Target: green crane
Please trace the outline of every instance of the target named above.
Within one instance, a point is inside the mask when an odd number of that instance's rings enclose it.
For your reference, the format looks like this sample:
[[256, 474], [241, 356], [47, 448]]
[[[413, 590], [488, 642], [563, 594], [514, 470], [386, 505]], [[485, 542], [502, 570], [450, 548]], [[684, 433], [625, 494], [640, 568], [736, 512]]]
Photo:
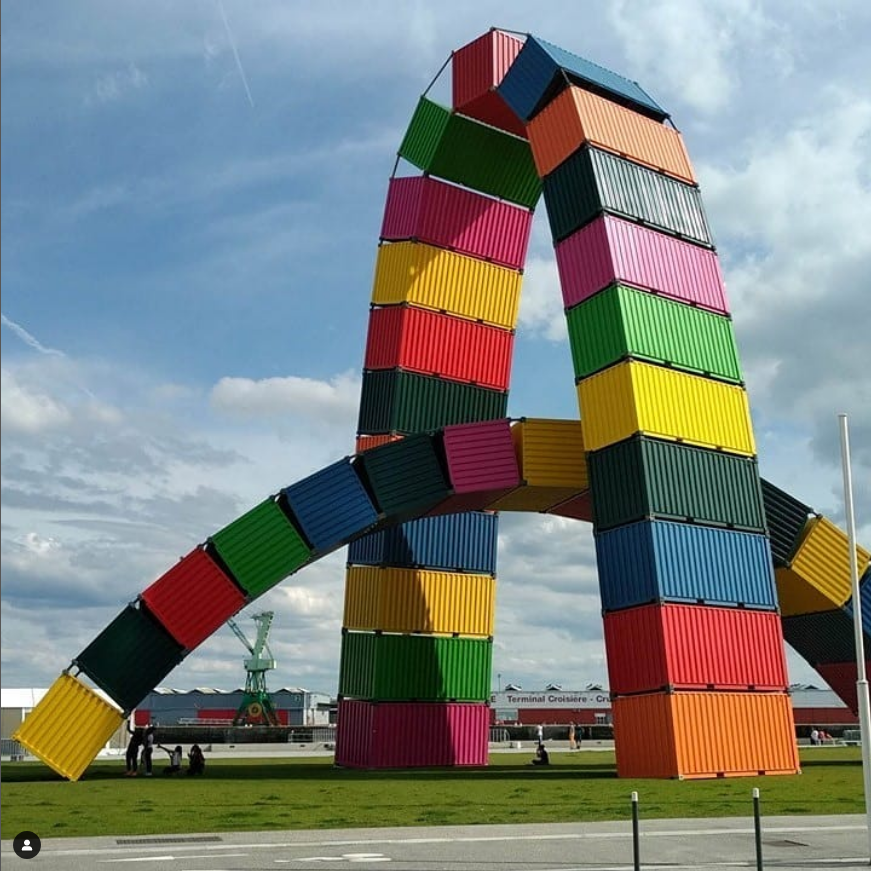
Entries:
[[266, 685], [266, 672], [277, 666], [267, 642], [267, 638], [275, 613], [269, 611], [251, 616], [257, 625], [256, 641], [252, 644], [231, 617], [227, 623], [252, 656], [245, 659], [246, 681], [243, 699], [234, 717], [233, 725], [280, 725], [279, 720]]

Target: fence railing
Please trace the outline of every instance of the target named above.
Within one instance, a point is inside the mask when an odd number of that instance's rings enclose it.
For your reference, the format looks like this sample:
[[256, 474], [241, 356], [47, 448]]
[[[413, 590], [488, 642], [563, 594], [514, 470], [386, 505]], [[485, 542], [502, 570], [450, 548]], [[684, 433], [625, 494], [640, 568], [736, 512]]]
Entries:
[[0, 742], [0, 756], [4, 757], [9, 757], [10, 761], [22, 761], [26, 756], [30, 755], [26, 748], [25, 748], [16, 741], [9, 739], [2, 739]]

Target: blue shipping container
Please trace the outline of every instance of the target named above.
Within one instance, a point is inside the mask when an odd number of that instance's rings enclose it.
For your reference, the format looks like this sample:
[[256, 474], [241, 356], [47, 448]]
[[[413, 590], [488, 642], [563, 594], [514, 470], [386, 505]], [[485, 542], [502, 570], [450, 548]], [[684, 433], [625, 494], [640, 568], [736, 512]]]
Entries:
[[384, 565], [407, 568], [421, 567], [468, 573], [479, 573], [495, 575], [498, 528], [498, 515], [479, 512], [421, 518], [365, 536], [351, 543], [348, 553], [348, 563], [354, 565]]
[[664, 521], [647, 520], [599, 533], [595, 538], [602, 603], [606, 611], [627, 608], [655, 601], [667, 601], [732, 606], [744, 606], [759, 609], [775, 609], [777, 604], [776, 591], [768, 539], [763, 535]]
[[[871, 636], [871, 567], [870, 565], [860, 580], [859, 593], [862, 629], [866, 635]], [[845, 604], [844, 609], [852, 621], [854, 619], [853, 604], [853, 596]]]
[[568, 78], [581, 86], [661, 122], [669, 117], [668, 113], [651, 98], [637, 83], [541, 39], [528, 35], [523, 47], [496, 90], [514, 112], [523, 120], [529, 120], [543, 99], [550, 94], [550, 88], [564, 71]]
[[288, 487], [282, 491], [304, 534], [316, 552], [322, 554], [340, 547], [375, 524], [378, 519], [378, 513], [349, 459], [343, 459]]

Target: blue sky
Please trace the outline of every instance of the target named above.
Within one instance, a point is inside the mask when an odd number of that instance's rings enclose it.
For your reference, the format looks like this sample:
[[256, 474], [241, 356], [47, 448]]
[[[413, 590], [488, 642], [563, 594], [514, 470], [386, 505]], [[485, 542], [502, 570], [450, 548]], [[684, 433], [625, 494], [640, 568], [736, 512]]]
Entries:
[[[836, 413], [850, 414], [859, 539], [871, 543], [871, 379], [867, 364], [871, 324], [871, 95], [871, 11], [862, 0], [818, 4], [780, 0], [506, 3], [306, 3], [203, 0], [131, 3], [38, 1], [2, 4], [2, 665], [4, 686], [46, 686], [125, 604], [197, 543], [270, 494], [352, 451], [369, 299], [387, 179], [416, 100], [452, 51], [494, 26], [533, 33], [636, 80], [672, 113], [693, 158], [723, 265], [751, 400], [763, 475], [837, 520], [843, 516]], [[553, 680], [567, 688], [607, 682], [591, 530], [557, 518], [512, 516], [502, 520], [494, 675], [531, 687]], [[513, 416], [578, 416], [557, 278], [543, 208], [535, 221], [521, 308], [510, 407]], [[253, 606], [277, 611], [271, 643], [280, 665], [270, 683], [336, 691], [342, 604], [343, 554], [336, 554], [284, 583]], [[241, 645], [224, 628], [166, 680], [170, 685], [234, 687], [243, 681]], [[820, 680], [792, 653], [789, 672], [794, 681]], [[433, 93], [448, 94], [447, 71]]]

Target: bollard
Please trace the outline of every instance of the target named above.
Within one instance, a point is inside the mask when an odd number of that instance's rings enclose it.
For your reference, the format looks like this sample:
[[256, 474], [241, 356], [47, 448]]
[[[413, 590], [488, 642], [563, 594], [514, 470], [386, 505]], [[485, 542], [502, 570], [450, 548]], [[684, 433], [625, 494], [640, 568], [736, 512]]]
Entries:
[[757, 871], [763, 871], [762, 846], [760, 810], [760, 792], [758, 788], [753, 788], [752, 792], [754, 809], [756, 860]]
[[640, 854], [639, 831], [638, 804], [638, 792], [634, 790], [631, 794], [632, 808], [633, 845], [634, 871], [640, 871]]

